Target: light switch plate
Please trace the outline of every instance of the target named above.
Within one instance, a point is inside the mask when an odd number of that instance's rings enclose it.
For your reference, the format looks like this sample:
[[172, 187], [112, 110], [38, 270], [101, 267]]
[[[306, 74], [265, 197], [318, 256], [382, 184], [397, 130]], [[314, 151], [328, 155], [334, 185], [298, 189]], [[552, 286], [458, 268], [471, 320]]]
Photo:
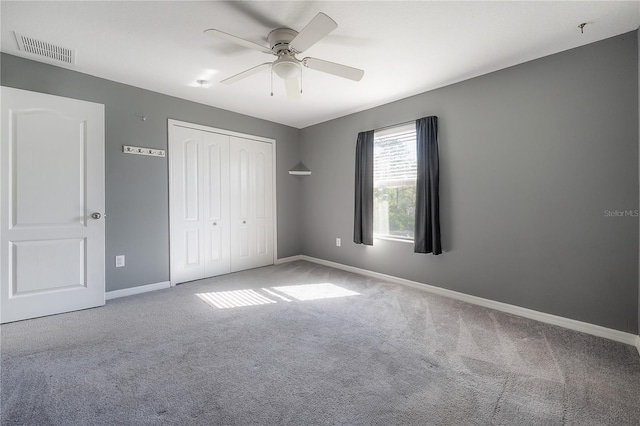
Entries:
[[115, 257], [115, 267], [117, 268], [126, 266], [125, 265], [125, 255], [118, 255], [116, 256]]

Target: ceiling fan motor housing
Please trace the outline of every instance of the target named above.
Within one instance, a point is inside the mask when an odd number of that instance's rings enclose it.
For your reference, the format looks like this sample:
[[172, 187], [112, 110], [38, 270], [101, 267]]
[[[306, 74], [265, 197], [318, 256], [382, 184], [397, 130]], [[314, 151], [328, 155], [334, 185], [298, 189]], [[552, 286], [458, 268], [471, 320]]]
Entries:
[[281, 29], [276, 29], [270, 32], [268, 36], [268, 41], [272, 52], [276, 55], [283, 51], [290, 51], [289, 47], [289, 43], [298, 35], [298, 32], [292, 29], [280, 28]]

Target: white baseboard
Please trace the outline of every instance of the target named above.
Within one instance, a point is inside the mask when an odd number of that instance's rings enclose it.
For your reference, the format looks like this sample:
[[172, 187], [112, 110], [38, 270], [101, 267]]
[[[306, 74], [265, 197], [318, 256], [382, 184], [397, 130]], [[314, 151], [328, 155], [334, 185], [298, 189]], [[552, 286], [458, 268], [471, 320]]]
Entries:
[[306, 260], [303, 255], [296, 255], [288, 257], [274, 260], [274, 264], [276, 265], [301, 260]]
[[537, 311], [505, 303], [466, 294], [397, 277], [350, 266], [304, 255], [287, 258], [279, 259], [279, 264], [297, 260], [303, 260], [382, 280], [399, 284], [458, 300], [546, 323], [623, 343], [637, 347], [640, 354], [640, 336], [584, 322]]
[[110, 291], [106, 292], [105, 296], [106, 300], [109, 300], [117, 298], [139, 294], [157, 290], [169, 288], [170, 284], [169, 280], [164, 282], [161, 282], [139, 286], [118, 290]]

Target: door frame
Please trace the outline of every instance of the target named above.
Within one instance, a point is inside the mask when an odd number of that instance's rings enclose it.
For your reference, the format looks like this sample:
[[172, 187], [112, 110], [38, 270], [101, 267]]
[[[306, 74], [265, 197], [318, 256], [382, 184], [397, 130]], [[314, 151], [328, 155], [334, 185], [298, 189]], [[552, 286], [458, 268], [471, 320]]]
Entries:
[[172, 196], [171, 192], [172, 172], [173, 157], [172, 152], [172, 130], [173, 126], [188, 128], [203, 131], [221, 134], [232, 137], [237, 137], [272, 144], [272, 186], [273, 244], [273, 261], [275, 265], [278, 258], [277, 247], [278, 236], [277, 229], [277, 187], [276, 183], [277, 179], [276, 143], [275, 139], [243, 133], [173, 119], [168, 119], [167, 123], [168, 169], [168, 174], [169, 178], [167, 183], [168, 187], [169, 201], [169, 257], [170, 283], [172, 287], [176, 285], [171, 269], [173, 252], [171, 238], [172, 233], [171, 204], [171, 200]]

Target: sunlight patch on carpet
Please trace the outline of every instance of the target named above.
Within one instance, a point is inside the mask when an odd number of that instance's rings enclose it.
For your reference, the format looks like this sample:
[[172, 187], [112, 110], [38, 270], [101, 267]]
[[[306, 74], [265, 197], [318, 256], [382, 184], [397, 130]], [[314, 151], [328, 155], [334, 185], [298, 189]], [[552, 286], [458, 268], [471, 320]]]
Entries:
[[196, 294], [200, 299], [212, 306], [220, 309], [269, 304], [277, 302], [252, 290], [236, 290], [234, 291], [227, 291], [203, 293]]
[[222, 309], [251, 306], [270, 304], [281, 302], [292, 302], [293, 300], [304, 301], [335, 298], [360, 295], [359, 293], [343, 288], [331, 283], [320, 283], [318, 284], [309, 284], [273, 287], [259, 289], [264, 295], [253, 289], [199, 293], [195, 295], [211, 306], [217, 308]]
[[273, 287], [273, 289], [301, 301], [324, 299], [358, 295], [360, 294], [343, 288], [331, 283], [321, 283], [317, 284], [311, 284]]
[[262, 292], [263, 291], [282, 300], [286, 302], [291, 302], [292, 300], [284, 296], [277, 293], [266, 288], [262, 288]]

